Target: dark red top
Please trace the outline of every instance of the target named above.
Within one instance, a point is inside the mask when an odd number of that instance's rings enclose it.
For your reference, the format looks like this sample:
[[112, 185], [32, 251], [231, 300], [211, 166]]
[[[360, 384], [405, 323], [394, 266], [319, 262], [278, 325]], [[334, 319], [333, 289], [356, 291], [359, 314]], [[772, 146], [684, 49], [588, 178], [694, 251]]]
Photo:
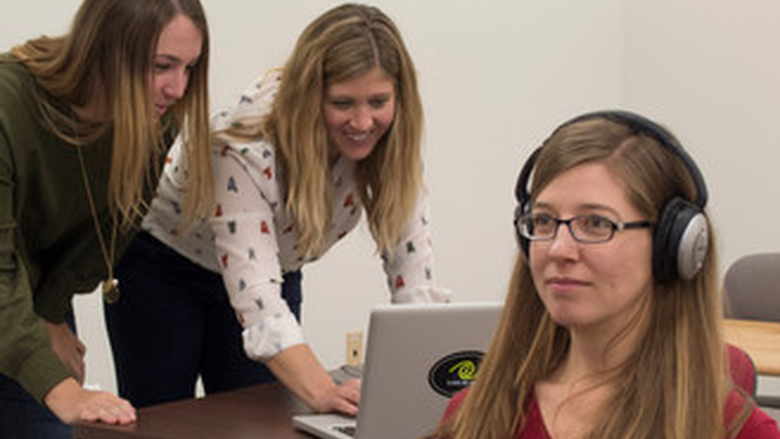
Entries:
[[[756, 406], [735, 439], [776, 439], [780, 438], [776, 421]], [[552, 439], [545, 426], [536, 398], [532, 396], [526, 415], [526, 426], [521, 430], [515, 439]], [[726, 420], [728, 421], [738, 414], [744, 405], [746, 400], [737, 392], [733, 392], [727, 401], [725, 411]], [[443, 421], [453, 416], [469, 389], [465, 389], [452, 398], [444, 414]]]

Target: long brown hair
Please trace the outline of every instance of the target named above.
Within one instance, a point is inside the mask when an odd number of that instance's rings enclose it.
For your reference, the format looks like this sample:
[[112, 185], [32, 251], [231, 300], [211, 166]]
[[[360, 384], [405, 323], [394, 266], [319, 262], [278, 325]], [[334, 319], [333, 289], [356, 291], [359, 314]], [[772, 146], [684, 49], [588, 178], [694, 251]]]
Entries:
[[[681, 439], [693, 437], [724, 438], [739, 428], [745, 414], [724, 428], [724, 402], [733, 385], [727, 377], [721, 332], [721, 310], [714, 239], [709, 233], [710, 251], [700, 272], [690, 281], [679, 280], [666, 284], [656, 283], [650, 300], [648, 325], [630, 356], [606, 377], [612, 396], [593, 421], [588, 438], [651, 439]], [[570, 346], [569, 332], [551, 319], [538, 295], [526, 259], [518, 252], [501, 321], [477, 378], [457, 414], [431, 437], [455, 439], [505, 439], [514, 436], [525, 424], [525, 410], [536, 383], [547, 379], [561, 366]], [[558, 129], [545, 143], [536, 165], [531, 192], [532, 199], [557, 176], [575, 166], [590, 162], [604, 163], [624, 184], [628, 199], [648, 218], [656, 221], [667, 199], [679, 195], [691, 200], [696, 196], [694, 186], [679, 158], [651, 138], [634, 132], [624, 125], [603, 119], [590, 119]]]
[[[12, 50], [13, 57], [27, 67], [45, 92], [75, 107], [84, 106], [99, 93], [98, 98], [105, 102], [110, 113], [107, 122], [95, 124], [80, 123], [71, 112], [51, 104], [45, 95], [38, 94], [38, 101], [47, 126], [62, 139], [78, 146], [91, 142], [112, 131], [113, 153], [109, 186], [109, 206], [120, 214], [126, 226], [145, 214], [144, 187], [156, 188], [158, 162], [164, 147], [172, 139], [163, 139], [165, 130], [179, 130], [187, 140], [190, 180], [185, 207], [185, 217], [191, 219], [209, 214], [213, 192], [209, 149], [208, 116], [209, 110], [208, 91], [209, 36], [205, 14], [199, 0], [85, 0], [76, 14], [69, 33], [60, 37], [42, 37], [28, 41]], [[171, 108], [172, 117], [164, 117], [165, 125], [155, 121], [154, 102], [149, 89], [149, 82], [157, 43], [162, 30], [178, 14], [186, 14], [200, 31], [203, 44], [199, 60], [192, 68], [186, 95]]]
[[397, 95], [395, 117], [392, 126], [371, 155], [357, 164], [356, 177], [359, 193], [367, 211], [369, 227], [381, 251], [391, 251], [413, 210], [422, 183], [421, 146], [423, 113], [414, 66], [397, 28], [390, 18], [377, 8], [358, 4], [344, 4], [322, 14], [304, 30], [283, 70], [282, 82], [271, 112], [261, 129], [264, 136], [277, 147], [281, 175], [287, 188], [286, 203], [300, 230], [299, 248], [302, 254], [320, 255], [324, 249], [331, 218], [331, 205], [329, 187], [328, 139], [323, 114], [323, 96], [327, 86], [360, 77], [378, 66], [394, 81]]

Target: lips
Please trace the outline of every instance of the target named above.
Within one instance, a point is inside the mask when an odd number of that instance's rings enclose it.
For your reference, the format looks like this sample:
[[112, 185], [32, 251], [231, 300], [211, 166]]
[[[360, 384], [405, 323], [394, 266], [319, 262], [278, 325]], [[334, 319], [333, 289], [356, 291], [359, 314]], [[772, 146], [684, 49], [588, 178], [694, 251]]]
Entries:
[[361, 132], [359, 133], [344, 133], [344, 137], [354, 143], [363, 143], [371, 138], [371, 132]]
[[368, 151], [372, 150], [377, 140], [372, 130], [371, 132], [351, 133], [346, 133], [342, 132], [341, 137], [342, 139], [341, 144], [344, 149], [343, 153], [347, 150], [352, 150], [354, 155], [355, 154], [363, 155], [368, 153]]
[[587, 285], [590, 283], [583, 280], [574, 279], [574, 278], [554, 276], [547, 279], [546, 283], [550, 284], [571, 285]]
[[570, 293], [589, 286], [592, 284], [586, 281], [567, 277], [554, 276], [546, 279], [545, 282], [546, 286], [553, 292], [558, 293]]

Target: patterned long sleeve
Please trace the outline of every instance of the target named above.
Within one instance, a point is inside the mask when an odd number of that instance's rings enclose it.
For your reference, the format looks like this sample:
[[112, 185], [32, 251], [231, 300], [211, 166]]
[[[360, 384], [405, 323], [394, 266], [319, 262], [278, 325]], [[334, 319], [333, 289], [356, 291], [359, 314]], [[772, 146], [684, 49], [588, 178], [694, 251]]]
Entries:
[[280, 208], [279, 195], [276, 185], [259, 186], [257, 182], [274, 179], [275, 169], [272, 150], [254, 143], [248, 146], [238, 148], [225, 146], [214, 159], [215, 197], [218, 201], [215, 214], [210, 223], [215, 236], [216, 255], [231, 302], [243, 327], [244, 346], [247, 353], [252, 359], [265, 360], [291, 346], [304, 342], [302, 330], [281, 295], [282, 271], [279, 259], [280, 248], [276, 237], [285, 230], [278, 230], [276, 210]]
[[434, 275], [433, 258], [433, 245], [430, 227], [429, 209], [427, 199], [427, 189], [423, 189], [419, 195], [415, 209], [402, 233], [398, 244], [391, 255], [383, 254], [383, 264], [393, 303], [444, 302], [450, 302], [451, 291], [436, 286]]

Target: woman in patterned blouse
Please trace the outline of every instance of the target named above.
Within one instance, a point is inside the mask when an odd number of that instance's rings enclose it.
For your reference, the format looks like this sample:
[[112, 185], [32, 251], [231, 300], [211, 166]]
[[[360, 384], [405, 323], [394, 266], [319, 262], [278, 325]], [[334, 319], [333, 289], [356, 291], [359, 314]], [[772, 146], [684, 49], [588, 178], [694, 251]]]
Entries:
[[328, 249], [356, 226], [363, 210], [384, 263], [393, 302], [446, 302], [449, 293], [435, 288], [421, 156], [422, 109], [413, 64], [395, 24], [375, 7], [347, 4], [325, 12], [305, 29], [284, 68], [266, 74], [250, 85], [235, 106], [214, 116], [214, 168], [216, 208], [211, 220], [191, 230], [179, 228], [179, 199], [187, 181], [186, 163], [176, 146], [171, 154], [151, 210], [144, 223], [145, 231], [117, 270], [125, 292], [119, 303], [107, 307], [108, 324], [116, 362], [121, 394], [139, 406], [193, 396], [196, 377], [201, 376], [207, 393], [263, 382], [276, 377], [314, 410], [356, 413], [359, 402], [357, 380], [335, 385], [305, 341], [299, 322], [301, 266], [324, 255]]

